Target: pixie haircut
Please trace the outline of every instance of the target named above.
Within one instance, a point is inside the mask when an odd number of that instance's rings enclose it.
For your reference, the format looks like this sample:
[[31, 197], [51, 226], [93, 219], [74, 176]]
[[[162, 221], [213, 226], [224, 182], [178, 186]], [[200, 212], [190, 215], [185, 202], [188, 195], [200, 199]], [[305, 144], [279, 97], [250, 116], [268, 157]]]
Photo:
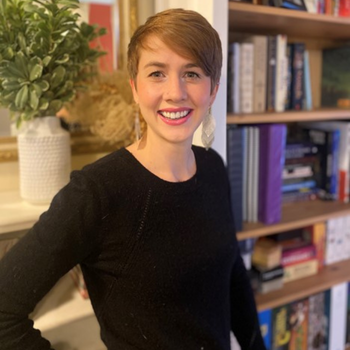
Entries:
[[138, 27], [131, 39], [128, 48], [128, 71], [131, 79], [135, 81], [138, 73], [138, 67], [141, 49], [149, 49], [147, 40], [150, 36], [154, 35], [162, 41], [170, 48], [175, 51], [181, 56], [193, 60], [204, 72], [211, 80], [211, 93], [215, 85], [219, 83], [221, 73], [222, 61], [222, 50], [220, 38], [216, 31], [204, 17], [195, 11], [180, 9], [168, 9], [148, 18], [145, 24]]

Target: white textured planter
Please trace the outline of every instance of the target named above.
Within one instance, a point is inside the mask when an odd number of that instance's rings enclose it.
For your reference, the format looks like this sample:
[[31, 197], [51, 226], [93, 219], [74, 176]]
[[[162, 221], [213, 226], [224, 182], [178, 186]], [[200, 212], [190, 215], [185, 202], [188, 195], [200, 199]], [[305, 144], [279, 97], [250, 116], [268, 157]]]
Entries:
[[52, 198], [62, 187], [68, 183], [71, 167], [71, 160], [70, 137], [68, 132], [61, 128], [59, 119], [56, 117], [44, 117], [42, 118], [36, 118], [32, 121], [26, 123], [20, 131], [18, 135], [19, 168], [20, 170], [20, 193], [22, 198], [29, 202], [38, 204], [51, 202]]

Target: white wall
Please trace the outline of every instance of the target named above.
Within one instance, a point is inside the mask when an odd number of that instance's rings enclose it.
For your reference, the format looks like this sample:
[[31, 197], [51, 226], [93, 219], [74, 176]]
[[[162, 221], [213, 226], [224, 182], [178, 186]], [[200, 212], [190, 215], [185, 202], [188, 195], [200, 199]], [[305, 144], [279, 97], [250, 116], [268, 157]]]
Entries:
[[[193, 10], [200, 13], [210, 22], [220, 35], [223, 49], [223, 65], [219, 91], [215, 102], [212, 109], [212, 112], [217, 124], [213, 147], [222, 157], [226, 162], [226, 123], [227, 105], [226, 101], [227, 71], [227, 53], [228, 31], [228, 0], [155, 0], [155, 13], [170, 8], [183, 8]], [[195, 134], [194, 143], [202, 146], [201, 139], [201, 126]]]

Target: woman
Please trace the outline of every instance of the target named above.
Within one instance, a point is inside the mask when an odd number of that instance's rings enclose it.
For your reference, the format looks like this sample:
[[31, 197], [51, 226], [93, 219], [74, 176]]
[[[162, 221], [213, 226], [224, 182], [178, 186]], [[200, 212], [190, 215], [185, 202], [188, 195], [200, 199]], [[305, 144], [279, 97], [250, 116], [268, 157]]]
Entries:
[[217, 93], [222, 60], [220, 40], [217, 33], [203, 17], [195, 12], [177, 9], [162, 12], [152, 17], [136, 31], [129, 45], [129, 70], [134, 98], [147, 124], [147, 133], [135, 144], [111, 154], [78, 172], [72, 172], [71, 182], [56, 195], [49, 209], [27, 235], [9, 252], [0, 265], [0, 337], [1, 349], [50, 349], [50, 344], [34, 329], [28, 315], [59, 278], [77, 264], [81, 264], [93, 307], [101, 327], [101, 338], [110, 350], [160, 349], [165, 350], [193, 349], [226, 350], [230, 348], [230, 329], [234, 331], [242, 349], [265, 349], [260, 332], [252, 291], [239, 253], [229, 201], [229, 187], [223, 162], [214, 151], [192, 146], [193, 134], [204, 119], [209, 118], [208, 113]]

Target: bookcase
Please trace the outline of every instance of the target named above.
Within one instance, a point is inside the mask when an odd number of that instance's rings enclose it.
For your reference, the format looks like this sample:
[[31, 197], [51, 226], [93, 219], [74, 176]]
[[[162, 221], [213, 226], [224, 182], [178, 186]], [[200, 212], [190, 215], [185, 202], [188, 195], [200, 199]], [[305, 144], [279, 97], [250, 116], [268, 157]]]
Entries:
[[[233, 42], [243, 34], [275, 35], [280, 34], [287, 34], [289, 42], [304, 42], [310, 54], [310, 71], [312, 91], [313, 107], [312, 111], [288, 111], [280, 113], [228, 114], [227, 119], [227, 124], [289, 123], [293, 122], [350, 119], [350, 111], [338, 109], [320, 109], [321, 89], [322, 55], [322, 48], [342, 46], [350, 37], [350, 18], [332, 16], [258, 5], [241, 2], [229, 2], [229, 42]], [[350, 214], [350, 204], [328, 201], [311, 201], [285, 205], [282, 210], [282, 219], [278, 224], [266, 225], [259, 223], [244, 223], [242, 231], [237, 233], [238, 240], [262, 237], [303, 227], [340, 216]], [[276, 307], [311, 295], [326, 290], [336, 284], [350, 280], [350, 259], [342, 262], [326, 266], [323, 271], [313, 276], [285, 284], [282, 289], [265, 294], [257, 294], [256, 298], [258, 309], [263, 310]]]

